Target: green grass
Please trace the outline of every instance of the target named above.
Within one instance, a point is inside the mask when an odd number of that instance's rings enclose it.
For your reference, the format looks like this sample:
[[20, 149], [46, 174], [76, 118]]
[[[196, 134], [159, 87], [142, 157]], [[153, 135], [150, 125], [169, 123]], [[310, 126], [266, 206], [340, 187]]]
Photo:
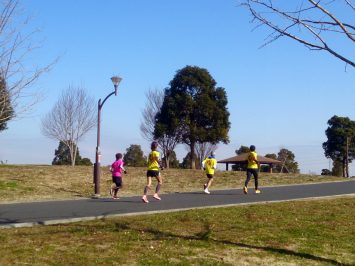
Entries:
[[165, 265], [355, 265], [355, 227], [353, 221], [355, 214], [355, 197], [345, 197], [336, 199], [305, 201], [301, 201], [221, 208], [205, 209], [141, 216], [127, 217], [53, 226], [40, 226], [29, 228], [7, 229], [1, 230], [0, 243], [0, 265]]
[[0, 179], [0, 191], [5, 190], [14, 190], [18, 187], [18, 183], [15, 181], [1, 181]]

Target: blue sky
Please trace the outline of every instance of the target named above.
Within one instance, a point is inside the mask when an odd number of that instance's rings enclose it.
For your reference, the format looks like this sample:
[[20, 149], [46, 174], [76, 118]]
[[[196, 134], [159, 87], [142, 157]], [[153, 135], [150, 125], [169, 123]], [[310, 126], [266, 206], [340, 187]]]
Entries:
[[[149, 143], [142, 138], [139, 128], [146, 101], [145, 92], [150, 89], [165, 89], [178, 70], [188, 65], [195, 65], [207, 69], [216, 81], [217, 85], [225, 88], [228, 96], [231, 127], [229, 145], [218, 145], [217, 155], [218, 159], [230, 158], [241, 145], [256, 145], [259, 154], [276, 153], [283, 147], [295, 153], [302, 173], [320, 173], [321, 169], [329, 167], [329, 160], [325, 158], [322, 144], [326, 139], [325, 132], [328, 119], [334, 115], [345, 116], [355, 120], [355, 71], [349, 66], [345, 72], [345, 64], [324, 52], [311, 51], [290, 39], [281, 39], [259, 50], [269, 31], [263, 28], [252, 31], [255, 25], [250, 23], [251, 16], [238, 5], [238, 1], [226, 0], [170, 0], [144, 0], [69, 1], [23, 0], [22, 5], [26, 13], [32, 16], [31, 26], [40, 29], [37, 39], [42, 41], [42, 47], [31, 55], [31, 64], [46, 65], [59, 55], [60, 59], [51, 71], [43, 76], [32, 89], [44, 89], [46, 98], [36, 106], [35, 110], [25, 118], [15, 120], [8, 123], [9, 129], [0, 133], [0, 160], [15, 164], [50, 164], [54, 156], [54, 151], [58, 146], [58, 141], [45, 138], [40, 132], [41, 118], [49, 112], [63, 90], [70, 86], [83, 87], [97, 100], [103, 98], [113, 90], [110, 77], [118, 73], [122, 78], [118, 96], [110, 98], [103, 107], [101, 146], [103, 164], [110, 164], [116, 152], [124, 152], [132, 144], [139, 144], [146, 154], [149, 150]], [[92, 130], [79, 144], [80, 154], [94, 161], [96, 141], [96, 130]], [[341, 48], [349, 55], [355, 55], [355, 48], [341, 44]], [[180, 145], [176, 151], [180, 161], [188, 151]], [[355, 176], [355, 170], [352, 164], [350, 173]]]

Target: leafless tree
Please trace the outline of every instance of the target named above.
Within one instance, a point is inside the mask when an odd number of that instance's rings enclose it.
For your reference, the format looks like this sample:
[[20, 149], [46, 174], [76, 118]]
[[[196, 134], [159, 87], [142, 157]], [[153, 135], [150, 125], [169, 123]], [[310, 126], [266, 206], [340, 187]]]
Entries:
[[143, 138], [149, 141], [153, 141], [154, 139], [155, 115], [159, 112], [163, 102], [164, 98], [164, 91], [157, 89], [149, 89], [145, 94], [147, 101], [147, 102], [146, 106], [142, 112], [142, 116], [143, 118], [140, 127], [141, 134]]
[[195, 152], [199, 162], [199, 167], [201, 167], [202, 163], [203, 160], [208, 157], [208, 155], [215, 151], [217, 149], [217, 145], [207, 142], [203, 143], [196, 143], [195, 148]]
[[[284, 36], [288, 37], [304, 45], [312, 50], [321, 50], [327, 52], [351, 66], [355, 67], [354, 59], [355, 49], [346, 49], [346, 47], [350, 47], [354, 48], [355, 36], [354, 16], [355, 17], [354, 7], [350, 1], [346, 0], [326, 0], [328, 1], [318, 0], [280, 1], [266, 0], [242, 0], [242, 6], [246, 7], [252, 15], [253, 21], [258, 23], [257, 27], [266, 26], [272, 30], [271, 34], [267, 36], [266, 40], [262, 46], [264, 46]], [[292, 4], [298, 5], [290, 10]]]
[[[33, 107], [41, 98], [41, 94], [38, 90], [32, 91], [31, 87], [38, 79], [41, 75], [49, 70], [57, 60], [43, 67], [33, 66], [28, 65], [27, 60], [32, 53], [39, 47], [33, 44], [33, 38], [39, 30], [29, 30], [30, 20], [24, 13], [19, 4], [19, 0], [5, 0], [0, 2], [0, 76], [6, 83], [6, 88], [9, 99], [2, 99], [0, 102], [0, 121], [7, 121], [20, 116], [30, 111]], [[8, 112], [9, 108], [15, 112]]]
[[176, 137], [172, 136], [165, 135], [161, 138], [155, 139], [154, 136], [155, 122], [156, 122], [155, 118], [157, 113], [159, 112], [164, 100], [164, 91], [157, 89], [149, 89], [146, 93], [147, 102], [146, 106], [142, 112], [142, 116], [143, 118], [140, 127], [141, 134], [143, 138], [149, 141], [153, 141], [153, 140], [157, 141], [159, 145], [162, 149], [163, 154], [163, 158], [165, 158], [165, 164], [166, 168], [169, 168], [169, 159], [171, 151], [173, 151], [178, 143], [178, 139]]
[[46, 137], [60, 141], [67, 145], [70, 151], [72, 166], [74, 166], [77, 153], [77, 144], [88, 131], [95, 127], [96, 123], [95, 111], [96, 107], [94, 100], [87, 95], [86, 91], [82, 88], [74, 88], [70, 86], [67, 90], [65, 90], [53, 108], [42, 120], [42, 132]]

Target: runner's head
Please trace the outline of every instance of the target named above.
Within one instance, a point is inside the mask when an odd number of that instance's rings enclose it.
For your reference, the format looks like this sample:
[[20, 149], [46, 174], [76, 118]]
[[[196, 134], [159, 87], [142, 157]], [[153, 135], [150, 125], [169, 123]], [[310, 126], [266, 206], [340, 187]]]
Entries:
[[154, 140], [151, 144], [151, 148], [152, 150], [156, 150], [158, 147], [158, 143], [155, 141]]
[[215, 152], [211, 152], [210, 156], [208, 157], [211, 158], [215, 158]]
[[118, 160], [122, 158], [122, 154], [120, 153], [118, 153], [115, 155], [116, 159], [117, 160]]
[[253, 145], [250, 146], [250, 151], [253, 151], [251, 152], [255, 151], [256, 147]]

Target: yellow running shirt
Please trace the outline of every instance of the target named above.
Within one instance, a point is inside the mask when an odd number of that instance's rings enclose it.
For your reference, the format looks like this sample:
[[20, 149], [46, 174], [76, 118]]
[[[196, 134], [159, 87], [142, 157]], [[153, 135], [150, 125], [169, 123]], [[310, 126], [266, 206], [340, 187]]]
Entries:
[[208, 174], [214, 175], [215, 169], [217, 164], [217, 160], [213, 158], [206, 158], [202, 163], [202, 164], [205, 169], [207, 175]]
[[258, 164], [253, 160], [257, 160], [257, 153], [255, 152], [250, 152], [248, 156], [248, 164], [247, 168], [254, 169], [258, 169]]
[[159, 162], [160, 153], [157, 151], [154, 151], [150, 152], [150, 153], [148, 157], [148, 170], [160, 171], [159, 170], [159, 164], [158, 160]]

